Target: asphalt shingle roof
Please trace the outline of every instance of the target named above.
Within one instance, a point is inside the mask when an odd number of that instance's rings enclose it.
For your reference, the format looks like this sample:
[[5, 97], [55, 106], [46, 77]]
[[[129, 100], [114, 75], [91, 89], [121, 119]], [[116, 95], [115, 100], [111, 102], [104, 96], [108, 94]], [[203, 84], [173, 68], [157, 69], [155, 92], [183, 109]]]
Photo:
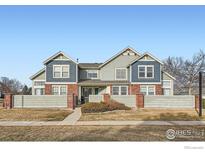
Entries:
[[122, 80], [118, 81], [117, 80], [113, 81], [109, 81], [95, 80], [82, 80], [80, 81], [79, 81], [78, 85], [87, 86], [104, 86], [112, 84], [126, 84], [126, 85], [130, 83], [129, 81], [120, 81]]
[[97, 68], [103, 63], [79, 63], [79, 67], [82, 68]]

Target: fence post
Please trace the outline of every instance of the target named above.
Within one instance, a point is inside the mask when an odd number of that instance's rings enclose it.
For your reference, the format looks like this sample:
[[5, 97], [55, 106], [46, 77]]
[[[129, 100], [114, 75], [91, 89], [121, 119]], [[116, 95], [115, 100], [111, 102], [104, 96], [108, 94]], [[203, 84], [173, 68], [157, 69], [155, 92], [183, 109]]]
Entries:
[[106, 104], [110, 103], [110, 99], [111, 99], [109, 94], [104, 94], [103, 97], [104, 97], [104, 101]]
[[136, 94], [136, 106], [139, 108], [144, 108], [144, 94], [138, 93], [140, 94]]
[[201, 118], [202, 114], [202, 83], [203, 85], [202, 80], [202, 72], [199, 72], [199, 115]]
[[74, 108], [75, 110], [75, 98], [74, 94], [68, 94], [67, 97], [67, 107], [73, 110]]
[[4, 99], [3, 105], [6, 109], [10, 109], [13, 108], [13, 94], [9, 93], [7, 94], [5, 94]]
[[198, 113], [199, 111], [199, 95], [195, 95], [195, 109]]

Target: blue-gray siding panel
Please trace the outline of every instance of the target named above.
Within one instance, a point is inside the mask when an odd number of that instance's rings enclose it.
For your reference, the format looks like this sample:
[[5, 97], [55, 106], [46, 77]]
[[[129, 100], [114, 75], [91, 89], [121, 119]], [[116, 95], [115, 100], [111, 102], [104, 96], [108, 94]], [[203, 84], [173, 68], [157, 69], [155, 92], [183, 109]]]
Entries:
[[[131, 82], [161, 82], [160, 75], [161, 77], [160, 65], [161, 64], [156, 61], [138, 61], [132, 64], [132, 71], [131, 69], [132, 73]], [[138, 66], [141, 65], [154, 65], [154, 78], [150, 79], [142, 78], [138, 78]]]
[[[76, 66], [77, 64], [71, 61], [60, 61], [54, 60], [56, 61], [51, 61], [51, 62], [47, 64], [46, 69], [46, 82], [76, 82]], [[70, 78], [53, 78], [53, 65], [70, 65]]]

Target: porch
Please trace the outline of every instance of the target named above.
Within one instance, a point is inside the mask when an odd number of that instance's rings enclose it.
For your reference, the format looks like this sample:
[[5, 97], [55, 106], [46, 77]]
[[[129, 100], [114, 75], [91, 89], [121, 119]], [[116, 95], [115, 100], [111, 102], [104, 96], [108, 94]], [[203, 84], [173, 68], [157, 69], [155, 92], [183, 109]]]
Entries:
[[79, 95], [81, 104], [83, 104], [87, 102], [89, 102], [89, 97], [90, 95], [95, 96], [103, 96], [103, 94], [108, 93], [110, 94], [110, 86], [79, 86]]
[[111, 95], [112, 93], [112, 89], [114, 85], [119, 85], [123, 86], [123, 85], [127, 88], [123, 88], [127, 91], [126, 92], [125, 96], [126, 95], [128, 94], [128, 88], [129, 82], [127, 81], [111, 81], [93, 80], [83, 80], [85, 81], [81, 81], [78, 83], [79, 91], [79, 98], [80, 104], [81, 104], [85, 103], [89, 101], [89, 96], [96, 96], [96, 98], [98, 98], [104, 94], [108, 94]]

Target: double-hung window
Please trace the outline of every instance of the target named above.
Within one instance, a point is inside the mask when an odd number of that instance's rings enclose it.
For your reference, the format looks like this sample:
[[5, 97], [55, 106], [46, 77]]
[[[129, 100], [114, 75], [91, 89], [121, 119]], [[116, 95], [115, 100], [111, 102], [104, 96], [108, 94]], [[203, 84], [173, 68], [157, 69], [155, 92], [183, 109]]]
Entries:
[[171, 95], [171, 80], [163, 80], [163, 91], [164, 95]]
[[125, 68], [116, 68], [115, 73], [115, 79], [118, 80], [126, 80], [127, 78], [127, 69]]
[[64, 78], [68, 78], [69, 76], [69, 67], [67, 66], [62, 66], [62, 77]]
[[154, 78], [154, 66], [152, 65], [139, 65], [138, 68], [138, 78]]
[[140, 88], [140, 92], [145, 95], [155, 95], [155, 87], [152, 85], [141, 85]]
[[55, 95], [59, 95], [59, 87], [57, 86], [52, 86], [52, 94]]
[[34, 86], [45, 86], [45, 81], [34, 81]]
[[61, 66], [54, 66], [54, 77], [56, 78], [60, 78], [61, 76]]
[[113, 86], [112, 89], [112, 95], [128, 95], [128, 87], [126, 86]]
[[52, 88], [52, 94], [55, 95], [66, 95], [67, 93], [67, 89], [66, 85], [53, 85]]
[[90, 79], [97, 79], [98, 77], [98, 71], [96, 70], [88, 70], [87, 73], [87, 78]]
[[118, 86], [114, 87], [112, 87], [112, 94], [115, 95], [119, 95], [119, 92], [120, 90]]
[[56, 78], [69, 78], [70, 74], [69, 69], [70, 71], [70, 69], [69, 65], [54, 65], [53, 68], [54, 74], [53, 72], [53, 77]]

